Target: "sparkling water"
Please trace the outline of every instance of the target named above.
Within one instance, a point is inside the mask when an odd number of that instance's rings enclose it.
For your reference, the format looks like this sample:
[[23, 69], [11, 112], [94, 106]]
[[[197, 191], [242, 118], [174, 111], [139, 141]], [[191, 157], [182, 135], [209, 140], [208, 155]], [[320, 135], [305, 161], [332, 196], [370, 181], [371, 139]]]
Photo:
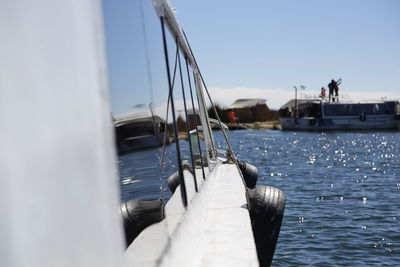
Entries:
[[[285, 192], [287, 200], [284, 219], [273, 263], [274, 266], [293, 266], [304, 265], [327, 266], [345, 265], [358, 266], [397, 266], [400, 261], [400, 132], [332, 132], [322, 133], [243, 130], [231, 132], [230, 140], [238, 157], [256, 166], [259, 172], [258, 185], [270, 185], [281, 188]], [[161, 148], [136, 152], [120, 157], [120, 165], [122, 200], [137, 198], [158, 198], [160, 194], [160, 186], [165, 187], [166, 178], [176, 169], [175, 146], [171, 145], [166, 148], [166, 160], [163, 172], [160, 173], [158, 160]], [[217, 132], [215, 138], [220, 147], [225, 147], [221, 133]], [[185, 153], [188, 149], [187, 142], [181, 142]], [[165, 199], [170, 196], [169, 190], [165, 188]]]

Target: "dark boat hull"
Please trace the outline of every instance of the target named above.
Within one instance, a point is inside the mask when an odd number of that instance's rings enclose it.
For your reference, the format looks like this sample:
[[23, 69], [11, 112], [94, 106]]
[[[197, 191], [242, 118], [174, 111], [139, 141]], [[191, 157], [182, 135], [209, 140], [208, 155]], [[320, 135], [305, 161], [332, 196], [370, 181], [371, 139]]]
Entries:
[[358, 116], [348, 116], [320, 118], [307, 117], [299, 118], [287, 117], [283, 117], [279, 118], [280, 123], [283, 130], [400, 130], [400, 120], [393, 115], [370, 115], [362, 117]]
[[163, 145], [163, 141], [164, 133], [158, 133], [160, 134], [153, 135], [141, 136], [127, 139], [119, 141], [117, 145], [118, 150], [118, 154], [123, 154], [134, 151], [139, 150], [152, 148], [157, 147], [159, 147]]

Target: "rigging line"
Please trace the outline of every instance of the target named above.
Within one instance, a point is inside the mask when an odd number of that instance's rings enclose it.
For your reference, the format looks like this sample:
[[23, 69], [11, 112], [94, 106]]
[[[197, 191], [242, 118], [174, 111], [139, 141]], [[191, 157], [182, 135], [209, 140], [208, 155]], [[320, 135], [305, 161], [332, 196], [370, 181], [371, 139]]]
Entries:
[[[170, 97], [170, 93], [168, 94], [167, 103], [167, 107], [165, 125], [164, 131], [163, 142], [162, 150], [160, 158], [160, 198], [164, 203], [164, 191], [167, 186], [167, 182], [166, 181], [162, 182], [162, 176], [164, 168], [164, 163], [165, 151], [167, 139], [168, 125], [169, 112]], [[177, 67], [178, 46], [177, 45], [175, 56], [174, 71], [173, 73], [172, 88], [174, 88], [176, 75]]]
[[[195, 58], [189, 42], [185, 33], [183, 29], [182, 30], [184, 37], [187, 45], [189, 49], [190, 54], [193, 58], [194, 62], [193, 62], [196, 68], [196, 70], [199, 74], [202, 78], [201, 73], [199, 67]], [[216, 154], [217, 156], [217, 148], [212, 137], [211, 136], [210, 140], [212, 148], [212, 152], [213, 152], [212, 156], [215, 157]], [[212, 135], [211, 125], [209, 121], [209, 117], [205, 116], [207, 126], [209, 134]], [[195, 77], [197, 77], [193, 71], [193, 73], [195, 86], [197, 89], [197, 81]], [[202, 101], [201, 102], [205, 109], [205, 104], [203, 96], [201, 96]], [[198, 103], [200, 103], [199, 96], [196, 91]], [[212, 106], [215, 111], [215, 108], [212, 101], [210, 101]], [[219, 119], [219, 121], [221, 130], [223, 129]], [[199, 84], [199, 90], [201, 90], [201, 84]], [[207, 112], [209, 111], [204, 111]]]
[[210, 94], [206, 85], [203, 77], [198, 66], [197, 62], [190, 45], [185, 32], [182, 30], [184, 36], [190, 52], [195, 64], [206, 92], [214, 112], [217, 118], [217, 120], [222, 131], [223, 135], [228, 147], [228, 151], [231, 155], [232, 156], [232, 160], [237, 164], [237, 160], [235, 155], [234, 153], [228, 137], [223, 129], [222, 123], [219, 116], [217, 111], [211, 98]]
[[185, 208], [187, 207], [187, 195], [184, 177], [183, 175], [183, 171], [180, 151], [179, 142], [178, 132], [176, 118], [174, 101], [172, 92], [173, 90], [171, 80], [171, 76], [169, 68], [169, 63], [167, 46], [167, 42], [165, 33], [164, 18], [162, 15], [160, 18], [162, 31], [163, 43], [164, 52], [166, 68], [167, 72], [168, 83], [171, 101], [171, 109], [173, 121], [173, 125], [174, 131], [175, 136], [176, 150], [178, 165], [178, 170], [180, 185], [182, 203]]
[[[166, 125], [164, 131], [164, 137], [162, 150], [160, 160], [160, 167], [161, 171], [163, 170], [163, 166], [164, 160], [167, 135], [168, 127], [167, 128], [169, 115], [170, 96], [171, 96], [169, 91], [167, 101], [166, 120]], [[177, 63], [178, 49], [178, 45], [176, 48], [176, 52], [175, 59], [173, 76], [172, 85], [172, 90], [173, 90], [175, 83], [176, 74], [177, 68]]]
[[152, 107], [153, 103], [151, 102], [149, 105], [149, 107], [150, 111], [153, 124], [153, 130], [156, 135], [157, 133], [157, 137], [159, 133], [159, 127], [157, 127], [157, 123], [156, 123]]
[[187, 110], [186, 99], [184, 85], [182, 71], [181, 64], [180, 55], [178, 52], [178, 63], [180, 75], [181, 84], [183, 100], [184, 104], [184, 108], [186, 123], [186, 130], [188, 138], [189, 143], [190, 153], [191, 158], [193, 175], [195, 191], [198, 192], [198, 188], [196, 175], [195, 168], [195, 163], [193, 153], [193, 149], [191, 144], [190, 128], [188, 115]]
[[150, 93], [151, 103], [154, 103], [154, 93], [152, 79], [151, 70], [150, 59], [149, 55], [147, 38], [146, 31], [146, 27], [144, 21], [145, 21], [145, 17], [143, 7], [142, 0], [139, 1], [140, 9], [141, 22], [143, 38], [144, 43], [145, 55], [146, 62], [147, 76], [149, 85]]
[[[205, 90], [207, 94], [217, 118], [219, 124], [225, 140], [228, 147], [227, 152], [227, 157], [231, 159], [232, 161], [236, 166], [239, 171], [240, 169], [239, 162], [233, 150], [228, 137], [227, 136], [225, 131], [223, 130], [222, 123], [215, 107], [212, 101], [211, 97], [204, 80], [199, 70], [200, 77], [205, 88]], [[245, 187], [246, 191], [249, 190], [247, 187], [243, 174], [240, 170], [239, 173], [243, 184]], [[247, 193], [246, 196], [247, 201], [249, 201], [249, 197]]]
[[[154, 103], [154, 92], [152, 78], [151, 70], [151, 66], [148, 47], [147, 32], [145, 22], [145, 17], [143, 5], [142, 0], [139, 1], [140, 11], [140, 16], [142, 29], [142, 33], [145, 53], [145, 58], [148, 82], [150, 94], [150, 101], [149, 108], [151, 113], [153, 124], [154, 131], [157, 136], [158, 136], [160, 128], [156, 126], [152, 106]], [[160, 199], [163, 203], [164, 201], [164, 187], [161, 174], [162, 170], [160, 168]], [[162, 209], [163, 214], [162, 215], [164, 218], [164, 209]], [[164, 129], [167, 129], [166, 125]]]
[[[216, 155], [214, 154], [217, 150], [213, 140], [214, 139], [210, 137], [211, 146], [210, 150], [213, 152], [215, 152], [211, 154], [213, 158]], [[196, 91], [196, 95], [199, 108], [199, 112], [200, 110], [200, 104], [205, 109], [205, 105], [204, 101], [200, 101], [200, 98], [198, 93], [196, 89]], [[212, 135], [212, 131], [210, 127], [210, 123], [206, 114], [205, 117], [204, 115], [206, 122], [205, 120], [206, 127], [207, 125], [209, 135]], [[195, 88], [197, 88], [198, 85], [197, 84], [196, 75], [194, 71], [193, 72], [193, 78], [195, 86]], [[205, 140], [204, 128], [203, 130], [203, 137]], [[208, 151], [208, 157], [210, 157], [210, 151]], [[207, 110], [203, 110], [205, 111], [203, 112], [207, 112]], [[200, 87], [199, 89], [201, 89]]]
[[[189, 42], [187, 38], [186, 33], [182, 30], [183, 34], [190, 51], [199, 74], [211, 104], [218, 121], [219, 125], [221, 129], [225, 140], [228, 147], [227, 153], [229, 157], [233, 162], [236, 166], [238, 170], [240, 170], [240, 168], [238, 160], [235, 155], [229, 140], [224, 130], [223, 131], [222, 123], [214, 105], [209, 92], [199, 68], [195, 57], [192, 50]], [[241, 171], [239, 171], [242, 181], [246, 189], [248, 191], [244, 177]], [[248, 196], [246, 193], [246, 198], [248, 202]]]
[[189, 85], [191, 99], [192, 107], [194, 118], [194, 122], [196, 133], [198, 144], [199, 153], [200, 157], [201, 165], [202, 170], [203, 180], [205, 180], [205, 176], [203, 159], [202, 154], [199, 135], [197, 128], [198, 123], [197, 119], [197, 115], [195, 109], [193, 95], [192, 91], [192, 87], [189, 70], [188, 64], [187, 57], [185, 57], [186, 67]]

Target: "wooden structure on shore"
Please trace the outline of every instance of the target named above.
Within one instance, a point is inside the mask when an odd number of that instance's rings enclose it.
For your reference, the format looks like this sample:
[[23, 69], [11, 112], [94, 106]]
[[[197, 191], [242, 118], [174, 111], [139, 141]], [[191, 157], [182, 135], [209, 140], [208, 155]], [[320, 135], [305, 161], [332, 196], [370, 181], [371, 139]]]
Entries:
[[228, 112], [233, 111], [237, 119], [237, 122], [244, 123], [260, 121], [264, 121], [271, 120], [272, 116], [271, 112], [266, 103], [266, 99], [238, 99], [232, 104], [228, 107]]

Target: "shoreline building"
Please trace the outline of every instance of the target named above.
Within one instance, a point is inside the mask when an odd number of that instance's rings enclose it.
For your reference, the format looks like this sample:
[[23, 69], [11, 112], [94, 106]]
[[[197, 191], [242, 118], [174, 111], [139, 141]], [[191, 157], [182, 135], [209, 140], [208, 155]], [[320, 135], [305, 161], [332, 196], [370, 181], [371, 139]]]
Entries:
[[228, 112], [234, 112], [236, 118], [236, 122], [241, 123], [254, 122], [259, 121], [259, 122], [263, 121], [272, 120], [272, 114], [269, 108], [266, 103], [266, 99], [238, 99], [232, 104], [228, 108]]

